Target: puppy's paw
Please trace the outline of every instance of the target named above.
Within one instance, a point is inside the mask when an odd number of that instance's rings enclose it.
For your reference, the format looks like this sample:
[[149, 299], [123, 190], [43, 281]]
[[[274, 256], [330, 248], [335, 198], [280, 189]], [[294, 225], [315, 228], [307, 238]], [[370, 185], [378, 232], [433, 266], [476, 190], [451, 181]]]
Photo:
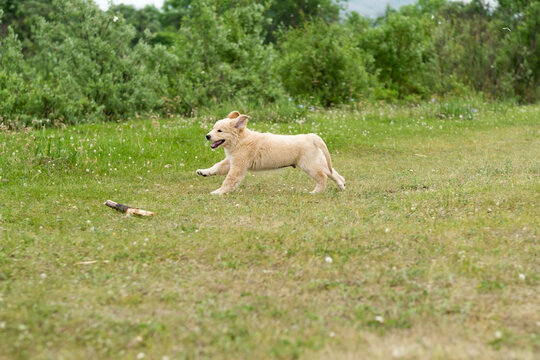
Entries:
[[225, 192], [220, 188], [211, 192], [212, 195], [223, 195]]
[[196, 173], [201, 176], [205, 176], [203, 177], [209, 176], [206, 170], [202, 169], [198, 169], [197, 171], [196, 169]]

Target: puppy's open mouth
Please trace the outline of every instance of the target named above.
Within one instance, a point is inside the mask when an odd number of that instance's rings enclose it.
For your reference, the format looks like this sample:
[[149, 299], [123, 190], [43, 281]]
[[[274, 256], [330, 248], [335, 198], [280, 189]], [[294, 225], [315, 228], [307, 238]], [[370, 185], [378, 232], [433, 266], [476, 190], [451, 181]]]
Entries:
[[217, 141], [216, 141], [211, 144], [211, 148], [214, 149], [218, 148], [221, 145], [226, 141], [224, 140], [219, 140]]

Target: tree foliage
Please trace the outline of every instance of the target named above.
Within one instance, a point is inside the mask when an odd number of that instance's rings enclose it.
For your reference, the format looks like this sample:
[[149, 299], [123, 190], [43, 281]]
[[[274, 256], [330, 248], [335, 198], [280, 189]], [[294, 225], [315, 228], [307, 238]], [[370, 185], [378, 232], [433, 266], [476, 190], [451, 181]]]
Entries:
[[111, 13], [122, 14], [124, 20], [129, 24], [133, 26], [136, 32], [133, 40], [132, 41], [133, 45], [137, 44], [141, 39], [145, 38], [145, 32], [154, 33], [159, 32], [163, 30], [162, 21], [162, 14], [155, 6], [147, 6], [142, 9], [138, 10], [134, 7], [130, 5], [119, 4], [111, 6], [110, 11]]
[[487, 96], [524, 102], [540, 101], [540, 2], [532, 0], [502, 0], [494, 7], [480, 0], [465, 3], [445, 0], [420, 0], [399, 10], [388, 8], [384, 15], [376, 19], [365, 18], [356, 13], [343, 13], [340, 1], [323, 0], [167, 0], [161, 10], [151, 6], [141, 9], [123, 5], [112, 6], [108, 11], [101, 11], [92, 0], [0, 0], [0, 121], [31, 124], [63, 122], [67, 123], [122, 118], [138, 113], [189, 114], [199, 108], [232, 101], [278, 102], [291, 98], [313, 105], [332, 106], [361, 97], [393, 100], [480, 91]]

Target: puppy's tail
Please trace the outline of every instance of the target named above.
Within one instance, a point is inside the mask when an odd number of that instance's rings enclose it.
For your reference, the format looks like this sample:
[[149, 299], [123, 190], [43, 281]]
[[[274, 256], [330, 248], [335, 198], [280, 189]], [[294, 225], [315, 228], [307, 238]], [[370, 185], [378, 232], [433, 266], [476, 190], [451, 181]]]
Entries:
[[330, 175], [331, 173], [332, 175], [333, 169], [329, 152], [327, 147], [323, 140], [317, 135], [315, 135], [314, 138], [314, 142], [317, 148], [319, 148], [323, 153], [325, 157], [329, 171]]

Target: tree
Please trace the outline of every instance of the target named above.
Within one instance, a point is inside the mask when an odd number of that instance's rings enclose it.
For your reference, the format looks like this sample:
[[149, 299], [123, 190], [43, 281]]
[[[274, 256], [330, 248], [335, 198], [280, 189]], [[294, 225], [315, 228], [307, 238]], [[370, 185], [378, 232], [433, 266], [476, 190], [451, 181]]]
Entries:
[[191, 4], [194, 0], [165, 0], [163, 6], [162, 26], [166, 29], [179, 29], [181, 25], [183, 18], [190, 12]]
[[152, 34], [158, 33], [163, 30], [161, 22], [162, 13], [154, 6], [147, 6], [139, 10], [134, 7], [129, 5], [120, 4], [112, 6], [109, 10], [110, 13], [121, 14], [126, 22], [134, 27], [136, 32], [131, 44], [134, 45], [139, 42], [139, 40], [144, 38], [147, 31]]
[[537, 101], [540, 97], [540, 40], [538, 39], [540, 32], [540, 2], [529, 0], [503, 0], [495, 15], [500, 18], [499, 27], [503, 37], [502, 44], [502, 48], [504, 51], [498, 54], [496, 65], [498, 69], [502, 70], [512, 81], [514, 90], [519, 99], [528, 102]]
[[282, 28], [286, 29], [302, 27], [307, 22], [314, 20], [321, 20], [327, 23], [337, 22], [339, 20], [341, 7], [338, 2], [331, 0], [273, 0], [264, 15], [272, 21], [266, 26], [267, 36], [267, 41], [272, 42], [276, 42], [277, 31]]
[[14, 32], [22, 43], [23, 47], [23, 52], [27, 53], [35, 51], [33, 35], [33, 28], [39, 19], [49, 19], [53, 10], [53, 0], [0, 0], [0, 7], [3, 11], [3, 18], [0, 24], [0, 36], [6, 36], [9, 32], [8, 28], [12, 28]]

